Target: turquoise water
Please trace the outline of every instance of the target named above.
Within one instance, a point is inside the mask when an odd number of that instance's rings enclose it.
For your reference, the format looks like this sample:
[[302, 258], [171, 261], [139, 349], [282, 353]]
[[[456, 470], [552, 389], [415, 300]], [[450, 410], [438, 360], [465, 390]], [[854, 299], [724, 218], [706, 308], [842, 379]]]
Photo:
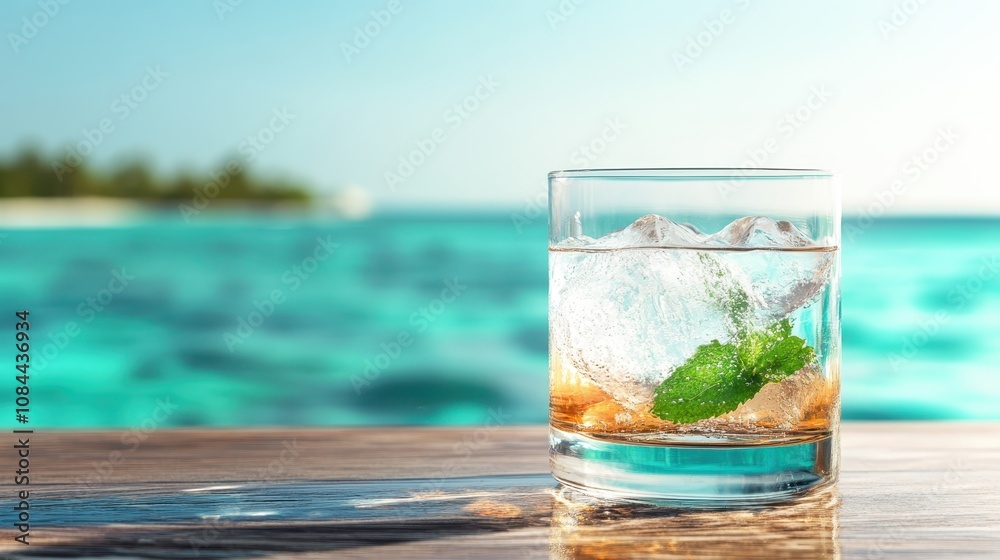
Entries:
[[635, 445], [598, 439], [550, 428], [550, 461], [553, 475], [562, 482], [591, 492], [664, 504], [713, 507], [782, 501], [835, 479], [839, 467], [834, 438], [828, 436], [820, 440], [774, 445], [736, 446]]
[[[257, 216], [184, 225], [173, 216], [120, 228], [4, 230], [0, 239], [0, 283], [9, 320], [0, 321], [0, 335], [12, 342], [0, 359], [13, 364], [14, 310], [31, 311], [33, 342], [31, 424], [36, 427], [421, 424], [544, 423], [547, 417], [546, 232], [544, 217], [517, 230], [507, 214], [462, 216], [398, 215], [337, 224]], [[1000, 419], [994, 396], [1000, 393], [1000, 261], [1000, 219], [880, 219], [856, 236], [845, 235], [842, 263], [844, 357], [843, 414], [848, 419]], [[329, 259], [311, 261], [320, 238], [339, 245]], [[240, 327], [240, 320], [254, 320], [255, 303], [270, 314], [256, 328]], [[13, 396], [13, 375], [1, 382]]]

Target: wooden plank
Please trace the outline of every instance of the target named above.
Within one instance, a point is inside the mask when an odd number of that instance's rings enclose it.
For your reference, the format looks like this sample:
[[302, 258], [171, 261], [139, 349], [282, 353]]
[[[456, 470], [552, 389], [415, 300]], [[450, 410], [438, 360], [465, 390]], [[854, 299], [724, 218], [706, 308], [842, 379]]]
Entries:
[[[3, 523], [0, 554], [4, 558], [64, 558], [68, 556], [131, 558], [691, 558], [1000, 558], [1000, 424], [942, 423], [845, 423], [842, 434], [843, 471], [837, 487], [792, 504], [767, 508], [720, 511], [690, 511], [598, 501], [557, 486], [547, 473], [546, 428], [537, 426], [465, 429], [413, 428], [274, 430], [162, 430], [151, 433], [136, 447], [116, 432], [43, 432], [32, 435], [32, 546], [14, 545], [9, 523]], [[9, 477], [1, 485], [12, 499], [16, 490]]]

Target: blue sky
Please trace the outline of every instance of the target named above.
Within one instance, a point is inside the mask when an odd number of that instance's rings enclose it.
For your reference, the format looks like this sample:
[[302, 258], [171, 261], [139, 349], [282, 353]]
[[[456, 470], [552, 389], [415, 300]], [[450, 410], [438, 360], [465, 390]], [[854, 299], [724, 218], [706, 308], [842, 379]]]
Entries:
[[[1000, 191], [986, 165], [1000, 153], [1000, 38], [992, 27], [1000, 14], [1000, 2], [964, 0], [920, 3], [916, 0], [816, 2], [734, 0], [713, 2], [573, 0], [401, 1], [385, 26], [372, 13], [390, 8], [390, 1], [310, 2], [245, 1], [219, 15], [220, 1], [67, 3], [51, 16], [40, 16], [47, 1], [5, 1], [1, 6], [0, 157], [30, 142], [60, 156], [107, 117], [114, 125], [85, 159], [102, 165], [130, 155], [145, 155], [165, 172], [183, 168], [208, 172], [236, 153], [249, 134], [269, 140], [251, 162], [260, 171], [297, 177], [323, 190], [353, 184], [368, 190], [379, 207], [520, 207], [544, 190], [547, 170], [588, 166], [743, 166], [755, 155], [764, 166], [829, 167], [841, 173], [846, 210], [865, 210], [897, 180], [898, 192], [887, 213], [1000, 213]], [[168, 74], [154, 89], [143, 90], [124, 119], [113, 103], [142, 84], [148, 66]], [[422, 143], [434, 152], [414, 156], [412, 175], [402, 177], [399, 163]], [[282, 108], [295, 117], [280, 131], [261, 132]], [[344, 50], [366, 26], [378, 32], [346, 58]], [[44, 22], [33, 35], [22, 18]]]

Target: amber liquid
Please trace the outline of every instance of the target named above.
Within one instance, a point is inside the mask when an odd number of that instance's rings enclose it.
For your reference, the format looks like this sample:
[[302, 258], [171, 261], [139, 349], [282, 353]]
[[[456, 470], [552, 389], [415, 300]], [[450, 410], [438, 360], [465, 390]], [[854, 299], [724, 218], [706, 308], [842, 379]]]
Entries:
[[763, 445], [812, 441], [829, 436], [835, 419], [839, 417], [839, 394], [836, 371], [826, 375], [808, 367], [780, 382], [767, 384], [752, 398], [728, 413], [689, 424], [676, 424], [659, 418], [644, 410], [628, 410], [595, 384], [563, 364], [557, 356], [553, 356], [550, 366], [550, 422], [553, 427], [572, 433], [578, 433], [599, 439], [635, 444], [704, 445]]

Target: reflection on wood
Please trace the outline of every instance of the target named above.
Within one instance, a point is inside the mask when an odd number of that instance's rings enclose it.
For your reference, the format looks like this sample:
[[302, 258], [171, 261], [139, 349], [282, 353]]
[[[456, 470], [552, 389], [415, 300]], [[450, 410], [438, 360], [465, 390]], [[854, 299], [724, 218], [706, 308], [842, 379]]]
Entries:
[[[38, 433], [32, 441], [32, 547], [12, 546], [13, 531], [3, 527], [0, 554], [3, 559], [73, 557], [186, 558], [554, 558], [959, 558], [1000, 556], [1000, 425], [894, 423], [890, 424], [846, 424], [843, 429], [843, 471], [840, 484], [791, 504], [753, 509], [690, 511], [599, 500], [557, 485], [547, 474], [545, 427], [517, 427], [492, 430], [432, 429], [197, 431], [157, 431], [134, 452], [122, 446], [118, 433]], [[116, 449], [124, 455], [109, 471], [103, 464]], [[14, 496], [12, 481], [4, 481], [5, 491]]]
[[728, 558], [804, 558], [827, 559], [840, 558], [837, 536], [840, 503], [839, 492], [834, 488], [819, 492], [792, 504], [776, 507], [722, 511], [690, 511], [617, 504], [588, 499], [573, 490], [558, 491], [554, 502], [550, 538], [550, 558], [614, 559], [631, 557], [646, 558], [700, 558], [706, 555]]

